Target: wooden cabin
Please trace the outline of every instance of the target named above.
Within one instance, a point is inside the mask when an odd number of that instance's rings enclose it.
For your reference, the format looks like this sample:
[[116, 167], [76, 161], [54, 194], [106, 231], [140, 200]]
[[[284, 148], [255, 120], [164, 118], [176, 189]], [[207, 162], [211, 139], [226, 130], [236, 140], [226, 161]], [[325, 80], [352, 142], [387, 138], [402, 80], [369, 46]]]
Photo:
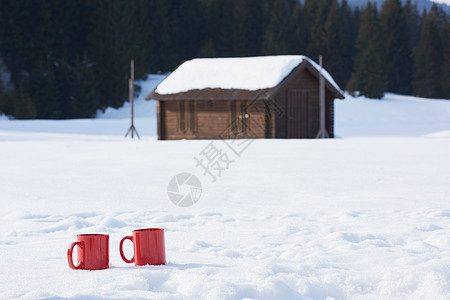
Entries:
[[164, 140], [183, 139], [250, 138], [315, 138], [319, 130], [320, 119], [319, 108], [319, 78], [321, 73], [325, 79], [325, 125], [329, 137], [334, 137], [334, 98], [344, 99], [343, 94], [332, 78], [323, 68], [320, 74], [320, 67], [305, 56], [284, 55], [286, 56], [273, 56], [238, 58], [195, 59], [182, 64], [162, 82], [157, 87], [146, 99], [157, 101], [158, 139]]

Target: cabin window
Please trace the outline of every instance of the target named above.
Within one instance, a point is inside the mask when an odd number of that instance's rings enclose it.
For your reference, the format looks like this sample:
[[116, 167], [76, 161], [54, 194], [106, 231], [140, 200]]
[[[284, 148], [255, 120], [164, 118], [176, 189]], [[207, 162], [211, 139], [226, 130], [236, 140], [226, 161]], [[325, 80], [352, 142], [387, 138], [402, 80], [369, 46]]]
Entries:
[[247, 110], [247, 101], [231, 101], [230, 104], [230, 114], [231, 124], [230, 130], [233, 135], [234, 135], [247, 132], [248, 128], [248, 118], [249, 116]]
[[196, 108], [195, 101], [180, 101], [179, 106], [179, 126], [180, 132], [184, 133], [188, 130], [191, 133], [195, 133], [197, 128], [196, 112]]

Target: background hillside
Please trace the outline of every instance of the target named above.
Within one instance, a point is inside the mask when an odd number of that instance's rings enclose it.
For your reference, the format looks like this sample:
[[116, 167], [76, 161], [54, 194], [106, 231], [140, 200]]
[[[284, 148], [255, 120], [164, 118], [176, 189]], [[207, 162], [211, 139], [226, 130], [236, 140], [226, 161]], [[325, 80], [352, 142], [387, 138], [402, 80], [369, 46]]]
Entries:
[[411, 1], [387, 0], [383, 6], [370, 4], [354, 7], [346, 1], [328, 0], [306, 0], [301, 3], [296, 0], [161, 0], [149, 1], [101, 0], [52, 1], [0, 0], [0, 113], [20, 119], [33, 118], [51, 118], [56, 119], [94, 117], [98, 109], [121, 106], [127, 97], [130, 58], [136, 60], [136, 77], [143, 79], [149, 73], [170, 72], [182, 62], [195, 57], [252, 56], [256, 55], [303, 54], [315, 60], [322, 54], [325, 66], [343, 90], [356, 91], [369, 98], [381, 98], [385, 92], [390, 92], [434, 98], [450, 98], [450, 21], [443, 7], [435, 5], [424, 12]]

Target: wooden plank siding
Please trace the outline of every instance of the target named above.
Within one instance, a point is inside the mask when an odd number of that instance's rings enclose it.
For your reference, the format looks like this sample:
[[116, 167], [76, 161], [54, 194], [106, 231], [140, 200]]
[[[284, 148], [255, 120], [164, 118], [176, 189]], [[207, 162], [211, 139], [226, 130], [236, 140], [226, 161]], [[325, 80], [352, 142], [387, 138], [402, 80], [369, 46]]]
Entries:
[[271, 137], [268, 134], [271, 130], [270, 124], [267, 119], [267, 107], [263, 101], [247, 101], [249, 118], [248, 119], [248, 126], [249, 128], [248, 137], [257, 138], [262, 138]]
[[288, 138], [308, 138], [310, 135], [309, 129], [310, 109], [310, 95], [309, 90], [299, 89], [288, 89], [287, 104], [287, 134]]
[[288, 126], [287, 122], [288, 114], [287, 112], [288, 108], [287, 102], [288, 92], [291, 89], [301, 89], [309, 91], [309, 99], [308, 138], [314, 138], [319, 129], [319, 100], [318, 79], [307, 69], [305, 69], [301, 72], [297, 73], [295, 77], [284, 85], [283, 89], [280, 90], [275, 97], [277, 103], [282, 111], [276, 116], [276, 138], [288, 138]]
[[334, 138], [334, 99], [332, 98], [333, 97], [329, 95], [327, 96], [326, 97], [326, 128], [330, 138]]
[[[251, 101], [233, 101], [240, 104], [244, 102], [247, 106], [247, 113], [248, 117], [246, 123], [247, 130], [243, 133], [240, 129], [242, 125], [238, 124], [239, 132], [235, 133], [231, 132], [231, 118], [230, 105], [231, 101], [194, 101], [195, 105], [195, 131], [191, 132], [189, 128], [190, 121], [189, 112], [187, 111], [188, 105], [185, 105], [185, 121], [186, 123], [184, 133], [181, 129], [180, 124], [184, 119], [180, 116], [181, 101], [160, 101], [160, 130], [159, 128], [160, 139], [166, 140], [179, 139], [202, 139], [225, 138], [243, 138], [247, 137], [258, 138], [265, 138], [267, 131], [272, 129], [266, 127], [266, 116], [264, 103], [260, 101], [251, 104]], [[242, 115], [238, 108], [236, 118]], [[186, 103], [192, 101], [182, 101]], [[239, 118], [236, 122], [241, 122]]]
[[173, 139], [182, 138], [181, 134], [179, 134], [178, 126], [179, 126], [177, 114], [178, 114], [178, 102], [159, 101], [161, 102], [160, 108], [161, 110], [160, 114], [161, 118], [160, 124], [161, 122], [161, 139], [165, 140], [166, 139]]
[[210, 138], [218, 138], [222, 133], [226, 131], [230, 123], [230, 119], [228, 115], [228, 103], [223, 101], [197, 101], [197, 111], [198, 131], [195, 138], [203, 139]]

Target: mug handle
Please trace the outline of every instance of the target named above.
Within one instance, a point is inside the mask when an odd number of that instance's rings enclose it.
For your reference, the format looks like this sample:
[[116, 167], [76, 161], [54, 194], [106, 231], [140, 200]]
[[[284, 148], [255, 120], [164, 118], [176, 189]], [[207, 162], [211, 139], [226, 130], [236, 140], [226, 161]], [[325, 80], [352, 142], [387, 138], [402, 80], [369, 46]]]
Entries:
[[76, 267], [73, 263], [73, 255], [72, 257], [74, 247], [77, 246], [83, 249], [84, 249], [84, 246], [82, 242], [79, 241], [71, 243], [68, 249], [67, 254], [68, 263], [71, 269], [81, 269], [82, 261], [81, 259], [80, 262]]
[[125, 256], [123, 252], [123, 244], [126, 239], [131, 240], [129, 241], [133, 242], [132, 236], [126, 236], [122, 238], [119, 245], [119, 251], [122, 258], [126, 263], [133, 263], [134, 261], [134, 254], [131, 260], [128, 260]]

